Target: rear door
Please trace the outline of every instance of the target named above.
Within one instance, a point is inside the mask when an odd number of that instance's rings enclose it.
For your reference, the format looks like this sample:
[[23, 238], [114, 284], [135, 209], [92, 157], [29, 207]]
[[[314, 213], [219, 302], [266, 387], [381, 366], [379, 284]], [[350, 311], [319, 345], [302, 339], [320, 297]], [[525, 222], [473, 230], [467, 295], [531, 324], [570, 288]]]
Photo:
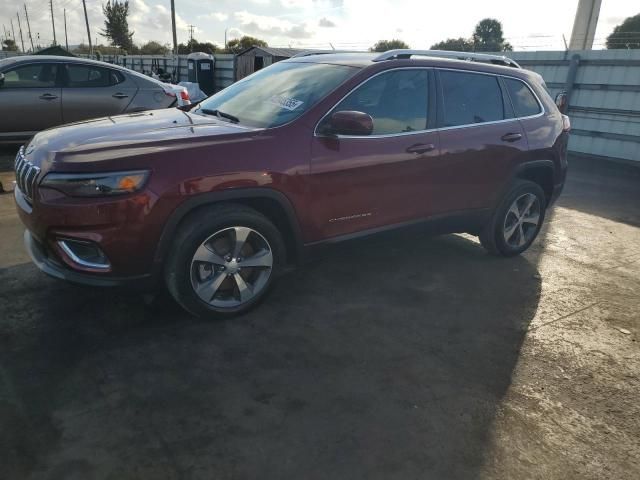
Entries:
[[[373, 120], [373, 133], [368, 136], [326, 136], [318, 134], [313, 137], [311, 170], [313, 218], [322, 237], [327, 238], [399, 223], [424, 216], [428, 209], [429, 189], [429, 174], [431, 163], [439, 154], [438, 133], [430, 128], [435, 124], [435, 105], [429, 102], [435, 91], [432, 69], [426, 68], [403, 68], [385, 71], [370, 78], [355, 89], [330, 111], [326, 118], [333, 112], [354, 110], [369, 114]], [[323, 121], [319, 123], [318, 132], [322, 131]]]
[[443, 70], [437, 70], [439, 82], [439, 108], [440, 144], [441, 148], [440, 167], [434, 171], [434, 213], [459, 211], [492, 207], [499, 197], [515, 165], [522, 161], [528, 149], [527, 141], [520, 122], [515, 118], [511, 104], [498, 76], [461, 70]]
[[68, 63], [65, 67], [66, 80], [62, 90], [62, 116], [65, 123], [100, 117], [116, 115], [123, 113], [135, 95], [138, 87], [123, 73], [111, 68], [88, 64]]
[[61, 91], [59, 81], [61, 65], [54, 63], [37, 62], [16, 66], [3, 72], [5, 76], [4, 82], [0, 87], [0, 104], [2, 112], [0, 116], [0, 135], [4, 137], [24, 135], [58, 125], [62, 123], [61, 106]]

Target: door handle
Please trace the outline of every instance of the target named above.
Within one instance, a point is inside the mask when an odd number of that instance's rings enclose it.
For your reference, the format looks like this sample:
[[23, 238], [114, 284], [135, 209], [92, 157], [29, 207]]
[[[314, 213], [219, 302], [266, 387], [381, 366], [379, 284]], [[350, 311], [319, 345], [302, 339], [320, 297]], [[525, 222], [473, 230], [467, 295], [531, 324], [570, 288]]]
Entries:
[[39, 97], [40, 99], [45, 100], [53, 100], [58, 98], [58, 96], [51, 94], [47, 93], [40, 96]]
[[127, 98], [128, 96], [128, 95], [121, 93], [115, 93], [112, 97], [120, 99]]
[[410, 153], [421, 154], [431, 151], [435, 149], [435, 145], [433, 144], [416, 144], [411, 146], [406, 149], [406, 152]]
[[501, 137], [501, 141], [502, 140], [506, 142], [514, 142], [519, 140], [523, 137], [521, 133], [507, 133]]

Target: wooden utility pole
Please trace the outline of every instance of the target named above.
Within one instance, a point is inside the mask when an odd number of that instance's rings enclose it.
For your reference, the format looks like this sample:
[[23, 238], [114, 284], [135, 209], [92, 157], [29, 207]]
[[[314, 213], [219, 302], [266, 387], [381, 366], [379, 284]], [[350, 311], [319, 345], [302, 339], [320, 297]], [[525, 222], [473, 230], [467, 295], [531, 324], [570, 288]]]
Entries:
[[15, 31], [12, 20], [11, 18], [10, 20], [12, 35], [13, 39], [15, 44], [17, 45], [15, 34]]
[[87, 13], [86, 4], [85, 0], [82, 0], [83, 4], [85, 19], [87, 32], [87, 36], [89, 45], [89, 54], [92, 55], [92, 48], [91, 37], [88, 19]]
[[54, 20], [53, 7], [53, 0], [49, 0], [51, 12], [52, 27], [53, 33], [53, 45], [55, 45], [57, 44], [56, 37], [55, 24]]
[[66, 13], [66, 9], [67, 8], [63, 9], [64, 21], [65, 43], [65, 44], [67, 51], [69, 50], [67, 32]]
[[176, 31], [175, 10], [175, 5], [174, 0], [171, 0], [171, 9], [172, 27], [173, 39], [173, 43], [174, 55], [178, 55], [177, 35]]
[[27, 24], [28, 28], [28, 32], [29, 38], [31, 45], [31, 51], [33, 52], [35, 50], [34, 47], [32, 35], [31, 33], [29, 20], [26, 4], [24, 4], [24, 7]]
[[19, 12], [17, 12], [17, 17], [18, 21], [19, 31], [22, 47], [22, 51], [24, 52], [24, 44], [22, 32], [20, 19], [19, 14]]

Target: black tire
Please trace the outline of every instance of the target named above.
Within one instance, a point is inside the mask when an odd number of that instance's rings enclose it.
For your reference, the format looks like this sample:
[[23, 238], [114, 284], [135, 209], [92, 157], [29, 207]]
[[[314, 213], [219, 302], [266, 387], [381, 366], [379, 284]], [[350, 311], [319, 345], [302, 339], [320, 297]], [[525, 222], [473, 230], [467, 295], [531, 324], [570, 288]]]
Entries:
[[[482, 246], [492, 255], [509, 257], [518, 255], [527, 250], [536, 238], [540, 230], [543, 223], [546, 209], [546, 198], [543, 190], [539, 185], [531, 181], [518, 179], [514, 183], [509, 191], [494, 211], [489, 221], [480, 232], [479, 237]], [[539, 209], [539, 219], [535, 228], [531, 227], [523, 238], [527, 239], [520, 245], [512, 245], [505, 240], [505, 234], [506, 224], [510, 210], [515, 201], [528, 194], [535, 195]]]
[[[281, 272], [286, 260], [285, 248], [281, 233], [268, 218], [251, 208], [238, 204], [223, 204], [201, 209], [191, 215], [181, 224], [174, 240], [164, 268], [166, 286], [173, 297], [184, 309], [197, 316], [205, 318], [220, 318], [233, 316], [246, 312], [258, 304], [264, 297], [275, 279]], [[272, 253], [273, 263], [268, 279], [262, 283], [261, 288], [251, 299], [239, 305], [221, 307], [207, 303], [197, 295], [192, 284], [192, 261], [196, 252], [206, 240], [216, 233], [235, 227], [249, 228], [260, 235], [266, 242]]]

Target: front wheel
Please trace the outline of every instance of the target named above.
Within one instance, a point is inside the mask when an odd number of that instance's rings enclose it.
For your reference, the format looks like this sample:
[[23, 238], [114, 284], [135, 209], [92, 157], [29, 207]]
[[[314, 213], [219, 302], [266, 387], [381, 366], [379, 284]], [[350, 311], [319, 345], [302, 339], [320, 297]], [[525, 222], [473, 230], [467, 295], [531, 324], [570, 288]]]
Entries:
[[257, 304], [266, 293], [284, 260], [284, 244], [279, 231], [266, 217], [254, 210], [241, 205], [221, 205], [198, 213], [181, 226], [165, 268], [165, 278], [167, 286], [172, 295], [185, 309], [198, 316], [205, 317], [223, 317], [245, 312]]
[[491, 219], [481, 232], [479, 236], [481, 243], [491, 254], [510, 257], [517, 255], [528, 249], [538, 235], [545, 217], [546, 205], [546, 199], [542, 188], [536, 183], [525, 180], [518, 180], [494, 212]]

